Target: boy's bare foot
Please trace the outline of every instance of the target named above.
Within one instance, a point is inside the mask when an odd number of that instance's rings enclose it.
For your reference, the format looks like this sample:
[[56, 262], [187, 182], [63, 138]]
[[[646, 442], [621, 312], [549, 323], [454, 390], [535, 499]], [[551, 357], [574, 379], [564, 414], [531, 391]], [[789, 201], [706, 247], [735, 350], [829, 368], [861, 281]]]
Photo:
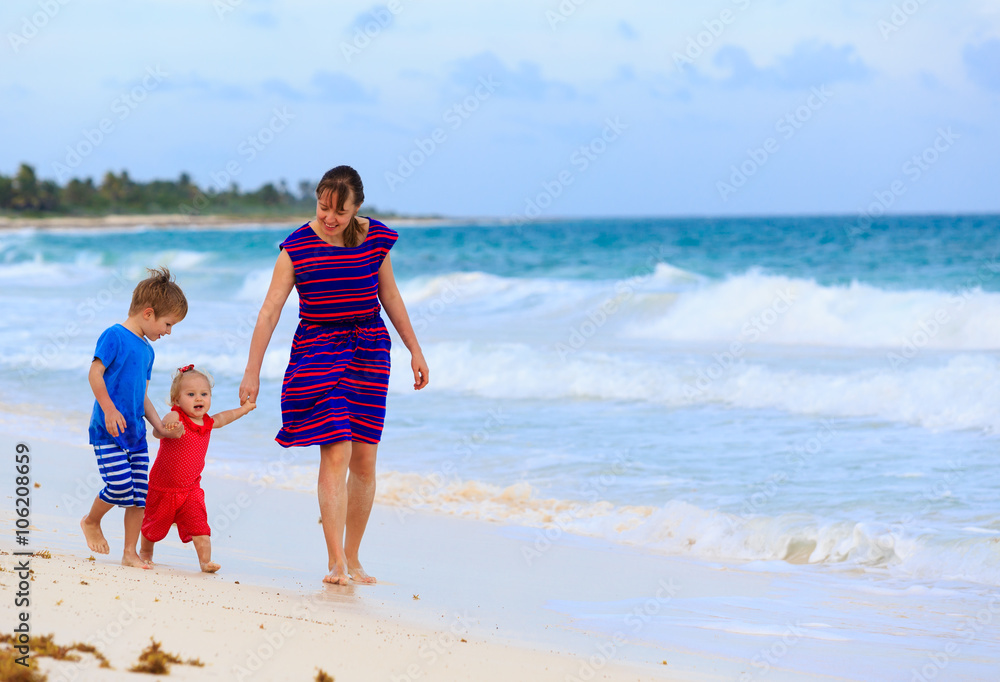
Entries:
[[80, 526], [85, 536], [89, 549], [96, 553], [109, 554], [109, 546], [103, 533], [100, 524], [93, 524], [88, 521], [89, 515], [81, 519]]
[[220, 570], [221, 566], [215, 562], [210, 561], [206, 562], [200, 563], [201, 571], [208, 573], [214, 573]]
[[141, 551], [138, 553], [139, 559], [151, 566], [155, 565], [153, 559], [153, 553], [149, 552]]
[[377, 582], [375, 578], [367, 574], [361, 565], [358, 563], [352, 566], [349, 566], [348, 573], [351, 579], [356, 582], [362, 584], [374, 584]]
[[347, 573], [342, 566], [337, 566], [332, 569], [328, 575], [323, 578], [323, 582], [325, 583], [337, 585], [348, 585], [350, 579]]
[[127, 554], [123, 556], [122, 563], [123, 566], [134, 567], [148, 570], [152, 568], [150, 564], [143, 560], [136, 554], [130, 554], [132, 555]]

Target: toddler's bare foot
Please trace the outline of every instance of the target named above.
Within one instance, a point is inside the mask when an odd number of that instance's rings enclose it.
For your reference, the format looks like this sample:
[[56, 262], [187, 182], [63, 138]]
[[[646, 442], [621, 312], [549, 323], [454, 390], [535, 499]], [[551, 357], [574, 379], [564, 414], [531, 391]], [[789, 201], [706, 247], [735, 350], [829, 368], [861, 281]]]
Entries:
[[323, 578], [323, 582], [325, 583], [337, 585], [349, 585], [349, 577], [343, 566], [337, 566], [332, 569], [328, 575]]
[[220, 565], [211, 561], [200, 563], [201, 571], [208, 573], [214, 573], [218, 571], [221, 567]]
[[88, 521], [89, 515], [81, 519], [80, 526], [85, 536], [89, 549], [96, 553], [109, 554], [109, 546], [103, 533], [100, 524], [95, 524]]
[[362, 584], [374, 584], [377, 582], [375, 578], [367, 574], [359, 562], [353, 565], [349, 565], [348, 572], [351, 579], [356, 582]]
[[138, 554], [134, 553], [123, 555], [122, 563], [123, 566], [134, 567], [148, 570], [152, 568], [150, 564], [140, 558]]
[[150, 550], [149, 552], [140, 550], [138, 554], [139, 558], [144, 562], [151, 566], [155, 565], [153, 559], [153, 554]]

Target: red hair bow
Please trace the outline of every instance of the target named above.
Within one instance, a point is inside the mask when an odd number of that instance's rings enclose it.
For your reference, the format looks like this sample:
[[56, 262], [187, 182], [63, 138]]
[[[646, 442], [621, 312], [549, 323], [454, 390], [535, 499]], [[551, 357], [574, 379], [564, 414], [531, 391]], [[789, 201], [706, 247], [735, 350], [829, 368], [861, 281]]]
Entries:
[[190, 364], [184, 367], [178, 368], [179, 373], [184, 373], [186, 372], [194, 369], [194, 364]]

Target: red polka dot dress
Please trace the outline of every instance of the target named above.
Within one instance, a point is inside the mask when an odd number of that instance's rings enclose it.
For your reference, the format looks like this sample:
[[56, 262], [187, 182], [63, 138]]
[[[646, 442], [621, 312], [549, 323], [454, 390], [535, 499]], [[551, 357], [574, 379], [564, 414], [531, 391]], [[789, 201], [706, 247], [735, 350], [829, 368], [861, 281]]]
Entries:
[[201, 477], [205, 464], [209, 440], [214, 423], [213, 419], [206, 415], [201, 425], [195, 423], [176, 405], [171, 409], [177, 413], [185, 431], [180, 438], [161, 438], [158, 454], [149, 474], [149, 489], [141, 534], [151, 542], [158, 542], [166, 536], [172, 524], [176, 523], [181, 542], [190, 542], [193, 536], [210, 536], [203, 490], [200, 485]]

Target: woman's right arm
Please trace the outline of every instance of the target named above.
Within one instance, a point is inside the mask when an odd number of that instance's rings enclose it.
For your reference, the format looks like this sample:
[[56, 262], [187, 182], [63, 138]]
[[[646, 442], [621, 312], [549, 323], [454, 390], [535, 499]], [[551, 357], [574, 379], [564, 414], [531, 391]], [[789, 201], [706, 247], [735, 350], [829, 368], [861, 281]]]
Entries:
[[280, 318], [281, 311], [295, 283], [294, 267], [286, 251], [282, 250], [277, 259], [268, 291], [259, 313], [252, 337], [247, 365], [239, 391], [239, 399], [241, 406], [246, 400], [256, 403], [259, 390], [259, 377], [264, 355], [274, 330]]

